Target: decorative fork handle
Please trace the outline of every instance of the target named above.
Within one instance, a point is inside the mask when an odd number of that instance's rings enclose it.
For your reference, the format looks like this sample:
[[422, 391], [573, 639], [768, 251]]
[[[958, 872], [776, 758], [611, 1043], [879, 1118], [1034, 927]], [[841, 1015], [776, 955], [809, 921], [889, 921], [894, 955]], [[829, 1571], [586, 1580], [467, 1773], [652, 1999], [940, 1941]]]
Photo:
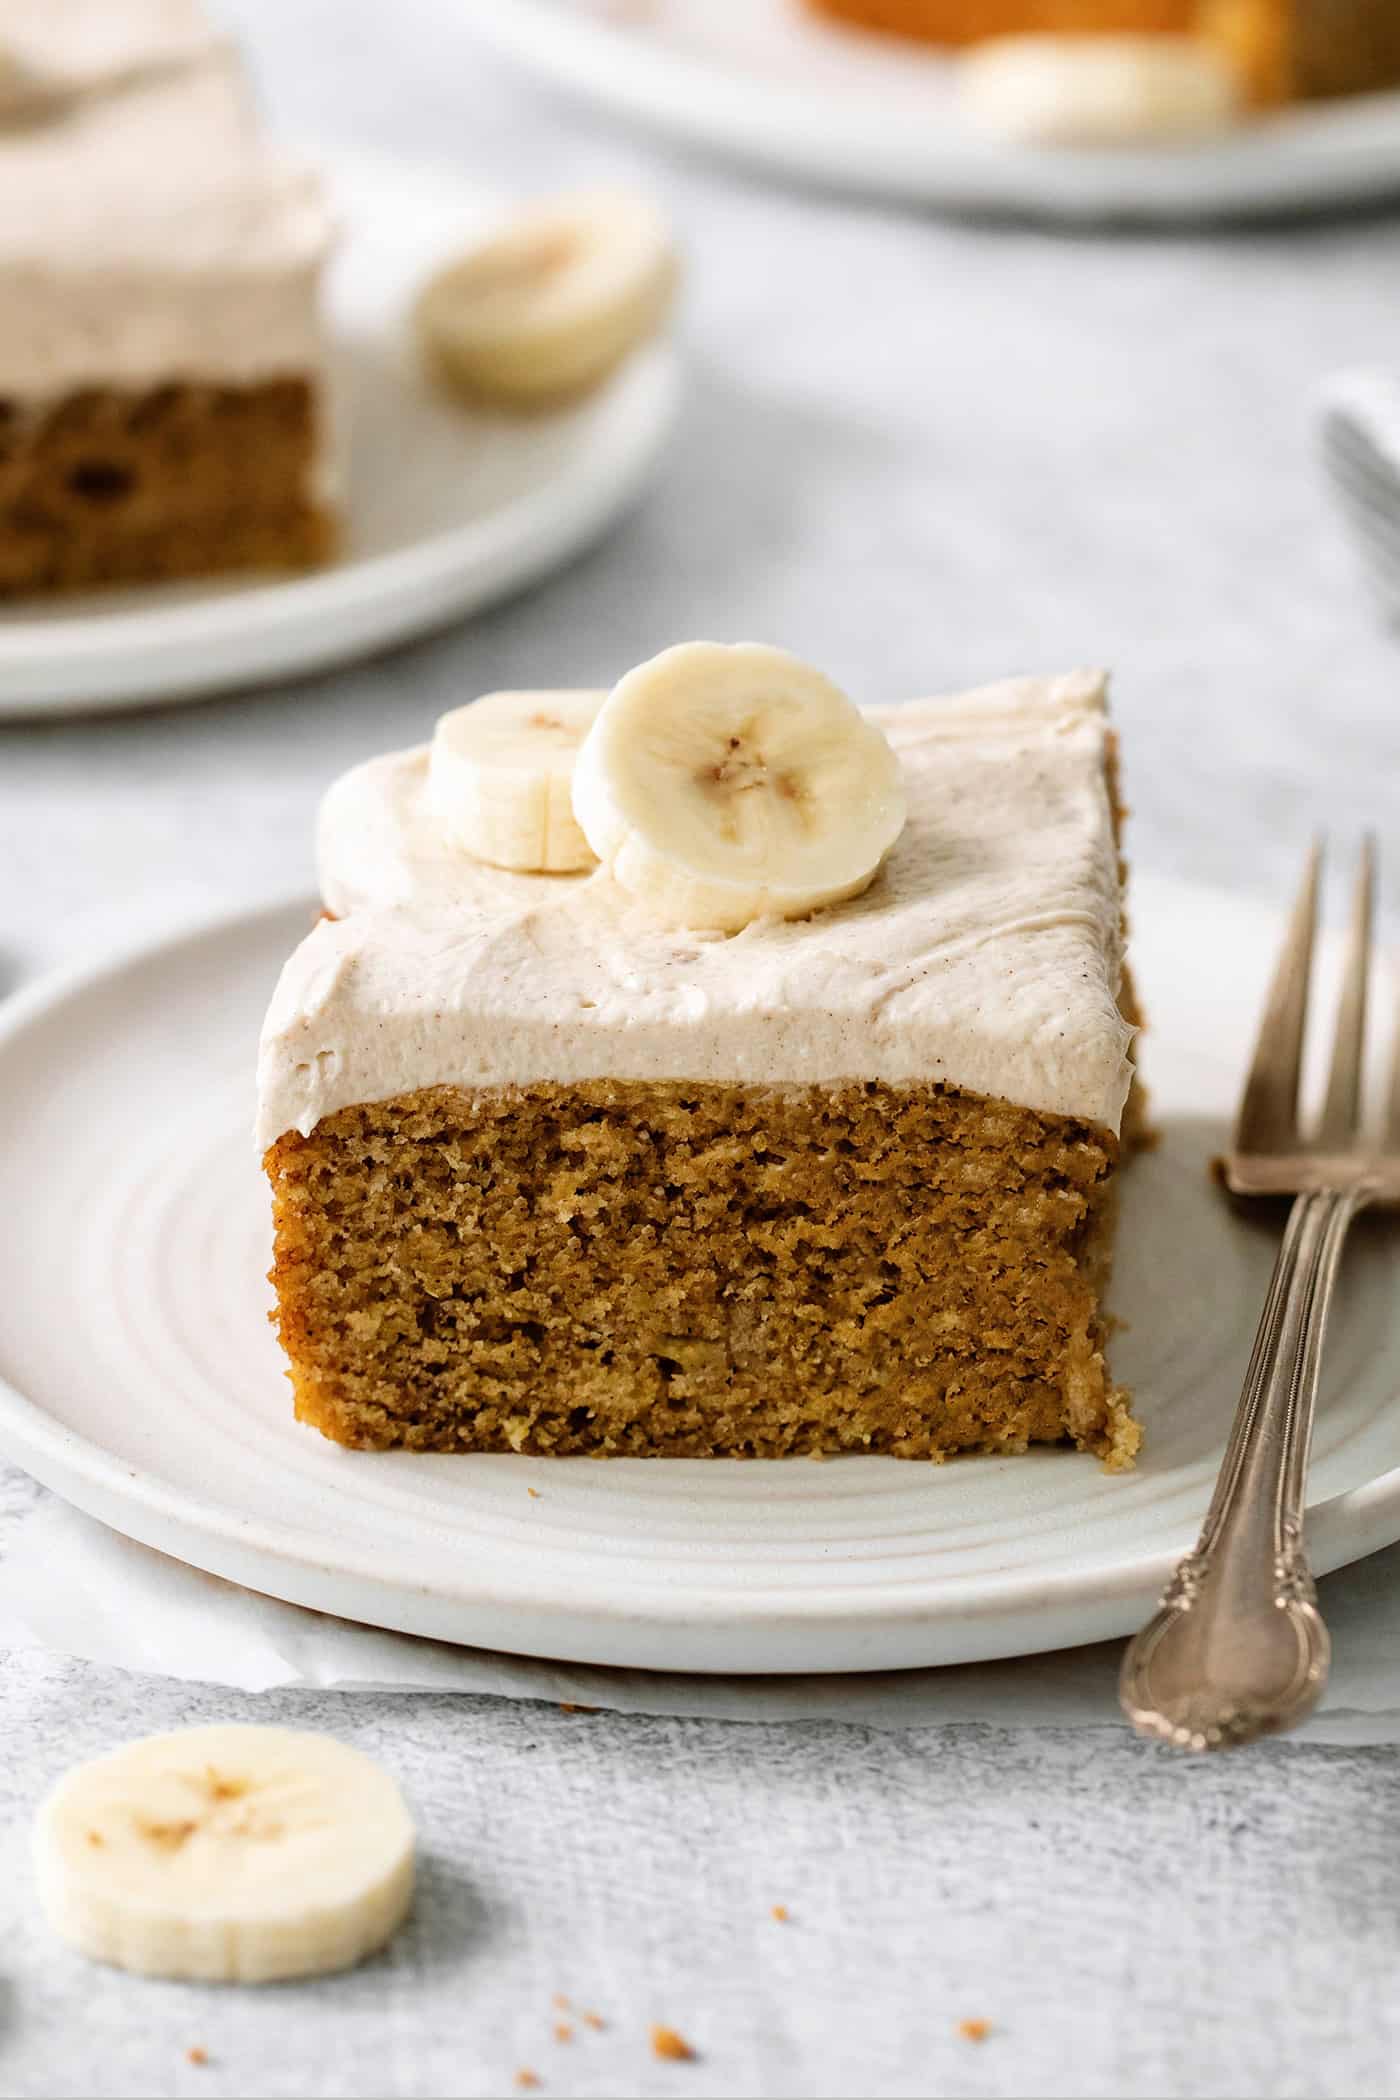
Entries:
[[1180, 1564], [1156, 1614], [1128, 1646], [1120, 1677], [1120, 1702], [1138, 1732], [1196, 1751], [1228, 1747], [1295, 1726], [1311, 1710], [1326, 1683], [1331, 1649], [1302, 1547], [1306, 1473], [1326, 1321], [1346, 1232], [1369, 1192], [1355, 1188], [1302, 1194], [1293, 1203], [1213, 1499], [1196, 1550]]

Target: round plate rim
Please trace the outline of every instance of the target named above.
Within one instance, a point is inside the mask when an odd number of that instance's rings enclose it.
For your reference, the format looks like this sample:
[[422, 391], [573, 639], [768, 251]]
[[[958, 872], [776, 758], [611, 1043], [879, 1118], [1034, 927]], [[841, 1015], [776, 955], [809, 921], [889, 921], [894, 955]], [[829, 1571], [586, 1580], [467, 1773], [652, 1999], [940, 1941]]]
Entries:
[[816, 90], [789, 91], [768, 78], [748, 77], [703, 54], [651, 45], [627, 26], [588, 17], [555, 0], [461, 0], [464, 21], [491, 47], [567, 92], [580, 94], [655, 130], [824, 190], [934, 205], [955, 211], [1009, 211], [1036, 219], [1080, 222], [1193, 221], [1331, 209], [1392, 194], [1400, 187], [1400, 145], [1394, 144], [1400, 90], [1353, 97], [1344, 105], [1289, 110], [1202, 145], [1104, 150], [1035, 149], [957, 133], [946, 141]]
[[[672, 344], [662, 339], [640, 348], [610, 384], [626, 397], [627, 412], [606, 435], [586, 442], [566, 474], [525, 490], [493, 512], [377, 554], [346, 557], [312, 573], [250, 584], [229, 593], [213, 578], [208, 593], [169, 605], [122, 604], [119, 609], [26, 619], [20, 599], [0, 623], [0, 721], [134, 709], [196, 700], [347, 664], [476, 613], [541, 580], [584, 551], [637, 501], [676, 420], [680, 394], [679, 357]], [[421, 181], [456, 187], [478, 207], [506, 200], [493, 186], [474, 182], [438, 158], [403, 159], [369, 149], [320, 143], [304, 151], [324, 169], [333, 193], [336, 179]], [[215, 652], [193, 669], [187, 659], [199, 650]]]
[[[90, 1438], [64, 1428], [12, 1384], [0, 1376], [0, 1448], [46, 1486], [129, 1536], [270, 1595], [409, 1632], [583, 1662], [660, 1668], [666, 1637], [681, 1631], [711, 1639], [734, 1629], [735, 1593], [689, 1582], [682, 1598], [650, 1592], [643, 1611], [627, 1600], [625, 1574], [593, 1568], [565, 1599], [516, 1568], [506, 1589], [478, 1577], [461, 1585], [434, 1578], [412, 1587], [367, 1565], [363, 1544], [328, 1557], [326, 1543], [173, 1488], [131, 1467]], [[1171, 1553], [1075, 1568], [927, 1579], [872, 1606], [855, 1587], [814, 1588], [765, 1607], [762, 1583], [744, 1589], [743, 1638], [764, 1648], [763, 1673], [813, 1670], [810, 1653], [784, 1664], [770, 1645], [786, 1636], [832, 1633], [830, 1671], [907, 1667], [1035, 1652], [1126, 1632], [1153, 1603], [1177, 1556]], [[0, 1064], [14, 1044], [69, 1003], [142, 967], [214, 938], [255, 938], [260, 924], [312, 909], [310, 898], [292, 894], [185, 920], [156, 936], [144, 935], [104, 958], [55, 972], [14, 994], [0, 1011]], [[1316, 1573], [1328, 1573], [1400, 1539], [1400, 1472], [1397, 1466], [1309, 1509], [1309, 1551]], [[1162, 886], [1249, 911], [1255, 901], [1173, 879]], [[742, 1674], [731, 1659], [687, 1658], [685, 1668]], [[504, 1610], [519, 1623], [501, 1639], [493, 1615]], [[885, 1653], [876, 1665], [865, 1650], [868, 1641]], [[921, 1631], [929, 1636], [916, 1654], [910, 1645]]]

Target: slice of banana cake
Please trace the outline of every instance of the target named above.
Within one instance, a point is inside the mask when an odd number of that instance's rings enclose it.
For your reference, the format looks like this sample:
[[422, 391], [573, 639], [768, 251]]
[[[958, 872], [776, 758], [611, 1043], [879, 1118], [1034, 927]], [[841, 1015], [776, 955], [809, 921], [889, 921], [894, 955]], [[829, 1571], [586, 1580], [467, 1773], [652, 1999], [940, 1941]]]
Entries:
[[817, 672], [777, 649], [690, 643], [643, 664], [609, 693], [497, 693], [443, 718], [432, 745], [370, 761], [336, 782], [322, 805], [318, 855], [326, 914], [285, 966], [263, 1030], [259, 1135], [274, 1194], [276, 1315], [301, 1418], [347, 1446], [553, 1454], [722, 1456], [861, 1451], [922, 1458], [1067, 1440], [1117, 1466], [1131, 1462], [1139, 1431], [1103, 1360], [1114, 1200], [1132, 1065], [1111, 733], [1099, 674], [1015, 680], [962, 696], [861, 711]]
[[334, 231], [318, 175], [265, 137], [236, 48], [206, 20], [198, 0], [0, 0], [0, 598], [253, 570], [302, 569], [328, 560], [337, 539], [335, 475], [320, 286]]

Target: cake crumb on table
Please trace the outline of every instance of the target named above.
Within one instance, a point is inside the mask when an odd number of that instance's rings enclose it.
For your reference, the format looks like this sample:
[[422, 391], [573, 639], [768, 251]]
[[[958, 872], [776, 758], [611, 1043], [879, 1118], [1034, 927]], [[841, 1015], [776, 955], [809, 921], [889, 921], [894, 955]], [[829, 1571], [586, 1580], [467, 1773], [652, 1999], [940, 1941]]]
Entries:
[[567, 1995], [557, 1992], [552, 1996], [551, 2003], [555, 2010], [566, 2012], [571, 2010], [571, 2002]]
[[770, 1915], [775, 1922], [786, 1923], [790, 1921], [789, 1909], [785, 1904], [777, 1903], [772, 1906]]
[[651, 2029], [651, 2045], [654, 2056], [661, 2060], [688, 2061], [695, 2059], [695, 2052], [691, 2045], [673, 2028], [663, 2025], [653, 2025]]
[[960, 2037], [971, 2042], [982, 2042], [988, 2037], [990, 2030], [990, 2023], [984, 2018], [967, 2018], [959, 2021], [957, 2031]]
[[528, 2067], [522, 2067], [515, 2073], [514, 2084], [517, 2089], [524, 2090], [532, 2090], [539, 2087], [540, 2081], [536, 2073]]
[[532, 1487], [527, 1487], [527, 1496], [532, 1499], [540, 1499], [539, 1491]]
[[190, 2047], [186, 2052], [187, 2060], [191, 2065], [204, 2066], [208, 2064], [209, 2060], [207, 2050], [202, 2046], [196, 2045]]
[[584, 2011], [582, 2016], [585, 2024], [594, 2031], [603, 2031], [607, 2024], [596, 2011]]
[[555, 2041], [566, 2044], [574, 2039], [574, 2028], [566, 2021], [560, 2021], [555, 2023], [553, 2032]]

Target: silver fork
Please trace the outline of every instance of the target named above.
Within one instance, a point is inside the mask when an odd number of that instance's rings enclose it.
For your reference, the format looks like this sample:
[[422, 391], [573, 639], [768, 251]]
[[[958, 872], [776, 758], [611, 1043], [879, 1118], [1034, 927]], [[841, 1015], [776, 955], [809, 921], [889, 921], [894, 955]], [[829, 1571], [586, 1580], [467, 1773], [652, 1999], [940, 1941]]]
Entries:
[[1229, 1747], [1295, 1726], [1312, 1709], [1327, 1680], [1331, 1648], [1303, 1547], [1306, 1475], [1325, 1327], [1345, 1236], [1355, 1215], [1370, 1202], [1400, 1202], [1400, 1051], [1392, 1075], [1384, 1134], [1374, 1143], [1364, 1132], [1362, 1070], [1370, 957], [1375, 855], [1370, 838], [1363, 843], [1331, 1063], [1320, 1123], [1310, 1138], [1300, 1128], [1298, 1097], [1318, 898], [1322, 849], [1313, 846], [1275, 974], [1223, 1175], [1229, 1190], [1242, 1197], [1294, 1196], [1216, 1489], [1196, 1549], [1179, 1566], [1157, 1612], [1127, 1648], [1119, 1680], [1122, 1707], [1138, 1732], [1196, 1752]]

